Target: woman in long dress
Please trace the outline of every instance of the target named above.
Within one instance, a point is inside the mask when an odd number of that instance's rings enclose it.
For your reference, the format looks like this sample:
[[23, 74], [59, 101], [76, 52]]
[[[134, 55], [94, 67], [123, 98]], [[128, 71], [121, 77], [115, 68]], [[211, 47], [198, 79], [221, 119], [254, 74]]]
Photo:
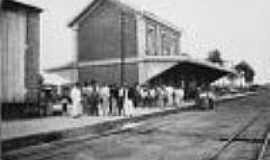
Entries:
[[82, 113], [82, 103], [81, 105], [82, 99], [82, 95], [81, 90], [78, 83], [72, 88], [70, 95], [70, 96], [72, 100], [72, 106], [70, 115], [74, 118], [75, 118], [79, 117]]
[[167, 86], [166, 88], [166, 92], [168, 100], [168, 101], [167, 105], [171, 107], [173, 104], [173, 88], [171, 86]]
[[175, 96], [175, 100], [174, 104], [178, 107], [181, 105], [181, 101], [183, 100], [184, 93], [183, 89], [182, 89], [178, 86], [174, 91]]
[[104, 117], [105, 116], [109, 114], [109, 105], [110, 105], [109, 101], [110, 95], [110, 91], [108, 86], [104, 85], [100, 90], [100, 94], [102, 102], [101, 103], [101, 113]]
[[132, 116], [134, 113], [134, 105], [132, 99], [132, 97], [129, 97], [129, 90], [126, 88], [124, 88], [124, 106], [123, 111], [124, 109], [124, 115], [127, 116]]

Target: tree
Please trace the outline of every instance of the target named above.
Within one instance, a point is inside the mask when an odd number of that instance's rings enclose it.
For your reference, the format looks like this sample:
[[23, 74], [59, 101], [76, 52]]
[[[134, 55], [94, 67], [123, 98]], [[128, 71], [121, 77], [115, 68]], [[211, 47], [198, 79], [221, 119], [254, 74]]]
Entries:
[[241, 62], [235, 66], [235, 68], [238, 72], [239, 73], [243, 73], [244, 79], [246, 83], [252, 83], [254, 81], [255, 73], [254, 69], [253, 69], [247, 62], [243, 61]]
[[222, 66], [224, 62], [224, 61], [221, 57], [221, 52], [217, 49], [214, 50], [209, 52], [207, 59], [208, 61], [214, 63], [218, 64]]

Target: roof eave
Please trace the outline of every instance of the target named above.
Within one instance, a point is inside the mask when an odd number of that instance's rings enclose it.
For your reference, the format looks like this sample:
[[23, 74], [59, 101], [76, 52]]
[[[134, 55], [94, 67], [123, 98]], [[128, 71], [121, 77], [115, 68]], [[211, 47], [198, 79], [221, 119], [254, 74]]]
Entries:
[[145, 10], [142, 12], [142, 15], [153, 20], [158, 22], [159, 23], [160, 23], [177, 32], [178, 32], [180, 35], [182, 31], [183, 30], [172, 23], [167, 21], [168, 20], [165, 20], [154, 14]]
[[31, 4], [28, 4], [24, 3], [14, 0], [4, 0], [2, 3], [2, 8], [8, 8], [21, 7], [26, 9], [29, 10], [37, 12], [39, 12], [39, 13], [43, 11], [43, 9], [39, 7], [35, 6]]
[[[132, 12], [135, 14], [147, 17], [172, 29], [178, 33], [181, 34], [182, 30], [183, 29], [181, 29], [175, 25], [163, 19], [156, 15], [151, 12], [138, 8], [134, 7], [117, 0], [106, 0], [109, 1], [116, 4], [116, 5], [120, 6], [120, 7], [123, 11], [127, 11], [127, 10]], [[105, 0], [95, 0], [88, 5], [88, 6], [83, 9], [83, 11], [78, 14], [69, 24], [68, 22], [68, 27], [72, 28], [75, 24], [79, 22], [86, 14], [89, 14]]]
[[91, 13], [94, 9], [96, 7], [100, 5], [103, 1], [104, 0], [95, 0], [88, 5], [76, 16], [68, 23], [68, 27], [72, 28], [75, 24], [79, 22], [81, 18], [85, 16], [87, 14]]

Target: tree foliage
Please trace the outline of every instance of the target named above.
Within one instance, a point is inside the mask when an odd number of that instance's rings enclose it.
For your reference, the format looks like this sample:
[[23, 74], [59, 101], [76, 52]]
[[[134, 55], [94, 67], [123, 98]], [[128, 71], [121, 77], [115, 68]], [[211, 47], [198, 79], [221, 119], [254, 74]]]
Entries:
[[247, 62], [243, 61], [241, 62], [235, 66], [235, 69], [239, 72], [237, 73], [241, 73], [241, 71], [244, 75], [243, 74], [245, 81], [245, 82], [250, 83], [254, 81], [255, 72], [254, 70]]
[[207, 59], [209, 62], [215, 63], [221, 65], [223, 65], [224, 62], [222, 58], [221, 57], [221, 52], [217, 49], [214, 50], [209, 52]]

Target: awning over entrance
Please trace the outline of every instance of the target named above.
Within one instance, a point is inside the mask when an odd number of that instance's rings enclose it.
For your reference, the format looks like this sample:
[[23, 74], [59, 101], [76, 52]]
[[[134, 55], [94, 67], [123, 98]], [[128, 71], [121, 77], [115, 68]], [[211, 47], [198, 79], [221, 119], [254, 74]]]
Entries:
[[153, 83], [166, 83], [175, 84], [182, 80], [187, 81], [196, 81], [198, 85], [210, 83], [230, 73], [234, 73], [234, 71], [232, 70], [217, 66], [211, 63], [203, 61], [193, 60], [187, 60], [179, 62], [178, 63], [166, 70], [161, 72], [150, 79], [149, 78], [148, 82]]

